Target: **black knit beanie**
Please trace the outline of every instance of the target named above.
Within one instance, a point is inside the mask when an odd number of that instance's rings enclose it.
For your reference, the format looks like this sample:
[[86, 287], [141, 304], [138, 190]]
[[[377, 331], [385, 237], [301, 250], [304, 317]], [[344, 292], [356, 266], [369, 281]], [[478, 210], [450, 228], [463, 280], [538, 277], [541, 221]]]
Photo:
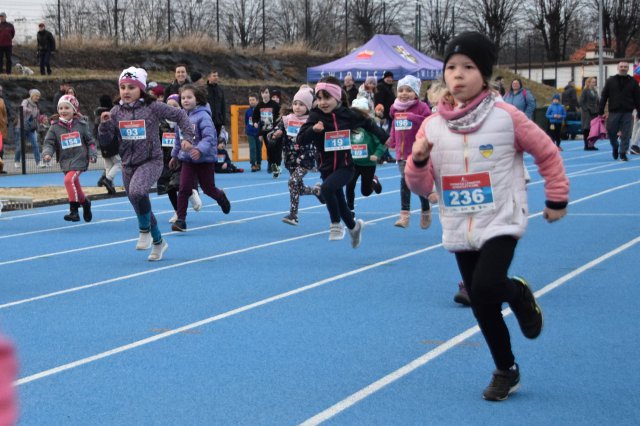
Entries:
[[488, 38], [484, 35], [478, 32], [463, 32], [450, 41], [445, 50], [444, 59], [443, 72], [450, 57], [455, 54], [462, 54], [467, 56], [475, 63], [483, 77], [487, 80], [490, 80], [493, 67], [497, 61], [497, 50], [495, 44]]

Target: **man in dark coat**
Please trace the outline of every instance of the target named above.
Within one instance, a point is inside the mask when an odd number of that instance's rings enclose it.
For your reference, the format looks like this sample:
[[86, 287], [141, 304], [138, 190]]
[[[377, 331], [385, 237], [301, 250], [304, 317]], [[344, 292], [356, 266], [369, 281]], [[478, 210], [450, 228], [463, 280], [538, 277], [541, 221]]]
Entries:
[[355, 84], [353, 78], [351, 74], [347, 74], [344, 78], [343, 82], [344, 84], [343, 88], [347, 94], [348, 101], [350, 106], [353, 101], [357, 98], [358, 94], [358, 89]]
[[565, 87], [561, 97], [561, 101], [562, 105], [564, 105], [568, 112], [577, 112], [579, 105], [577, 97], [577, 93], [575, 87], [575, 82], [570, 80]]
[[165, 88], [164, 95], [164, 99], [168, 99], [169, 96], [173, 94], [178, 94], [181, 87], [186, 84], [191, 83], [191, 81], [188, 74], [186, 65], [182, 64], [177, 64], [175, 67], [175, 80], [169, 85]]
[[37, 54], [39, 58], [41, 75], [51, 75], [52, 71], [50, 65], [51, 54], [55, 51], [56, 47], [55, 39], [52, 33], [45, 29], [45, 24], [40, 22], [37, 37]]
[[11, 74], [11, 68], [12, 64], [11, 60], [12, 54], [12, 41], [15, 35], [15, 31], [14, 26], [10, 23], [6, 21], [6, 15], [4, 12], [0, 12], [0, 73], [2, 72], [3, 64], [3, 57], [6, 62], [5, 68], [7, 74]]
[[218, 83], [219, 79], [218, 71], [214, 69], [209, 73], [207, 80], [207, 88], [208, 100], [212, 113], [212, 117], [217, 134], [219, 135], [222, 127], [226, 121], [226, 108], [224, 91]]
[[390, 109], [394, 102], [396, 97], [393, 86], [394, 76], [391, 71], [386, 71], [383, 76], [383, 79], [379, 80], [374, 98], [375, 105], [382, 104], [384, 107], [383, 119], [388, 121], [390, 118]]

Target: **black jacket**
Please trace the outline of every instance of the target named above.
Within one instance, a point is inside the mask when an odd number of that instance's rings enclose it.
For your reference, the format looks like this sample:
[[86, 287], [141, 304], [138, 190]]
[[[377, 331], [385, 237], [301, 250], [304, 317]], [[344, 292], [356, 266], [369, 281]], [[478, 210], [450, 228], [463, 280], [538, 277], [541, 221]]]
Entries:
[[636, 108], [640, 113], [640, 87], [633, 77], [628, 75], [622, 76], [618, 74], [608, 78], [602, 91], [598, 114], [603, 115], [608, 100], [609, 104], [609, 112], [631, 112]]
[[212, 118], [215, 126], [220, 126], [226, 124], [226, 108], [225, 97], [224, 92], [221, 86], [217, 84], [212, 85], [212, 84], [207, 83], [207, 88], [208, 100], [212, 113]]
[[[298, 145], [314, 144], [319, 154], [318, 168], [322, 176], [326, 176], [332, 172], [339, 168], [353, 168], [353, 161], [350, 150], [342, 150], [325, 152], [324, 142], [325, 132], [340, 130], [354, 130], [362, 128], [378, 137], [382, 141], [386, 141], [389, 136], [371, 119], [343, 105], [341, 105], [330, 113], [326, 114], [316, 107], [312, 109], [306, 122], [300, 129], [297, 139]], [[315, 132], [312, 127], [320, 121], [324, 122], [324, 132]]]
[[376, 88], [376, 92], [374, 96], [374, 101], [375, 105], [381, 104], [385, 107], [383, 118], [388, 119], [390, 118], [390, 109], [393, 104], [395, 100], [396, 96], [393, 89], [393, 85], [390, 85], [384, 82], [384, 80], [380, 80]]
[[183, 84], [179, 84], [176, 79], [168, 86], [165, 88], [164, 93], [164, 99], [166, 100], [170, 95], [175, 94], [179, 94], [179, 91], [182, 86], [186, 84], [190, 84], [191, 82], [189, 78], [187, 78]]
[[47, 30], [42, 30], [37, 32], [37, 50], [40, 54], [40, 52], [52, 52], [56, 50], [56, 46], [55, 39], [52, 33]]
[[358, 89], [356, 85], [354, 84], [351, 89], [346, 89], [346, 87], [343, 87], [343, 88], [347, 94], [349, 105], [358, 97]]

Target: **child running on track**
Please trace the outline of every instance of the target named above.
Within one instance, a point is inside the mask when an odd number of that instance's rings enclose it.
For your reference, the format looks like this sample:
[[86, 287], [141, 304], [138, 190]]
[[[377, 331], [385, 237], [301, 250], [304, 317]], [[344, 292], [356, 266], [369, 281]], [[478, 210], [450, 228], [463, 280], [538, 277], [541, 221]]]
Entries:
[[217, 201], [224, 214], [229, 214], [231, 206], [226, 194], [215, 186], [215, 164], [217, 160], [217, 137], [206, 95], [204, 91], [191, 84], [187, 84], [180, 89], [181, 103], [195, 129], [195, 138], [182, 140], [179, 131], [176, 140], [181, 142], [173, 147], [172, 158], [169, 164], [171, 168], [177, 167], [180, 161], [181, 168], [180, 185], [178, 196], [178, 206], [177, 213], [178, 219], [172, 224], [172, 230], [182, 232], [187, 230], [186, 217], [188, 199], [192, 195], [193, 183], [196, 175], [203, 192], [207, 195]]
[[159, 136], [159, 121], [166, 119], [176, 122], [182, 131], [185, 144], [192, 140], [194, 136], [189, 118], [183, 110], [155, 101], [155, 97], [145, 93], [147, 74], [143, 68], [130, 67], [124, 70], [119, 77], [120, 102], [110, 111], [102, 114], [99, 129], [99, 143], [107, 145], [111, 144], [114, 134], [118, 134], [119, 150], [122, 161], [122, 168], [123, 181], [127, 195], [137, 215], [139, 231], [139, 236], [136, 246], [136, 250], [146, 250], [154, 246], [147, 260], [154, 261], [161, 260], [168, 246], [159, 229], [156, 218], [152, 212], [149, 194], [151, 188], [157, 181], [163, 171], [163, 157], [161, 143]]
[[453, 252], [471, 301], [472, 309], [492, 355], [496, 368], [489, 386], [482, 392], [485, 400], [502, 401], [519, 388], [520, 376], [519, 367], [512, 352], [509, 333], [501, 312], [503, 302], [509, 303], [525, 337], [533, 340], [542, 332], [543, 316], [532, 291], [524, 279], [507, 275], [518, 240], [525, 233], [528, 211], [524, 168], [522, 157], [524, 151], [532, 155], [545, 181], [546, 205], [542, 215], [548, 222], [555, 222], [566, 215], [569, 187], [562, 160], [557, 148], [544, 131], [517, 109], [501, 100], [498, 93], [490, 90], [488, 86], [497, 57], [497, 48], [486, 36], [475, 32], [466, 32], [455, 37], [446, 48], [444, 59], [444, 78], [448, 91], [438, 105], [437, 113], [426, 119], [421, 126], [406, 166], [407, 186], [417, 194], [428, 196], [435, 183], [439, 199], [444, 248]]
[[[396, 158], [401, 177], [400, 182], [401, 211], [399, 218], [395, 223], [395, 227], [408, 228], [410, 220], [410, 205], [411, 193], [406, 184], [404, 173], [407, 159], [410, 154], [417, 132], [424, 119], [431, 114], [430, 107], [419, 99], [421, 83], [420, 79], [408, 74], [398, 82], [398, 95], [390, 109], [391, 123], [391, 129], [389, 143], [389, 147], [396, 150]], [[430, 204], [426, 197], [420, 196], [421, 210], [420, 225], [423, 230], [429, 228], [432, 220], [432, 213], [430, 209]]]
[[351, 155], [351, 131], [361, 128], [376, 135], [381, 140], [386, 140], [388, 136], [372, 119], [364, 117], [359, 113], [347, 107], [347, 94], [342, 90], [340, 81], [334, 77], [325, 77], [316, 86], [317, 107], [313, 108], [306, 123], [302, 126], [297, 139], [298, 143], [305, 145], [314, 143], [319, 153], [319, 162], [318, 166], [323, 182], [321, 186], [321, 195], [325, 202], [331, 220], [329, 236], [329, 240], [340, 240], [344, 238], [344, 227], [340, 224], [341, 219], [350, 231], [352, 248], [357, 248], [360, 244], [364, 223], [361, 219], [355, 220], [347, 205], [343, 188], [352, 179], [354, 172], [353, 159]]
[[288, 185], [290, 196], [290, 213], [282, 219], [283, 222], [292, 225], [296, 225], [300, 222], [298, 216], [299, 200], [301, 195], [313, 195], [320, 196], [320, 186], [311, 187], [304, 185], [303, 177], [315, 166], [315, 146], [311, 144], [300, 146], [296, 139], [302, 125], [306, 122], [313, 103], [313, 97], [311, 89], [301, 89], [295, 94], [292, 105], [293, 113], [283, 116], [276, 128], [272, 138], [284, 138], [283, 149], [285, 166], [290, 174]]
[[80, 220], [78, 210], [81, 205], [83, 209], [83, 218], [86, 223], [92, 221], [91, 202], [84, 194], [79, 180], [80, 174], [88, 169], [89, 162], [95, 163], [97, 159], [97, 153], [93, 136], [90, 131], [86, 120], [79, 115], [79, 103], [73, 95], [63, 95], [58, 102], [58, 117], [54, 116], [44, 141], [43, 160], [48, 163], [56, 152], [61, 169], [65, 175], [64, 183], [68, 196], [70, 207], [70, 212], [64, 216], [64, 220], [75, 222]]
[[[354, 162], [354, 174], [346, 187], [347, 205], [355, 217], [355, 189], [358, 179], [361, 179], [361, 192], [364, 197], [368, 196], [374, 191], [378, 194], [382, 192], [382, 187], [377, 176], [375, 174], [377, 161], [384, 153], [387, 147], [376, 137], [363, 129], [359, 129], [352, 134], [351, 141], [351, 152]], [[369, 117], [369, 104], [365, 98], [356, 98], [352, 103], [352, 109], [359, 111], [365, 116]]]

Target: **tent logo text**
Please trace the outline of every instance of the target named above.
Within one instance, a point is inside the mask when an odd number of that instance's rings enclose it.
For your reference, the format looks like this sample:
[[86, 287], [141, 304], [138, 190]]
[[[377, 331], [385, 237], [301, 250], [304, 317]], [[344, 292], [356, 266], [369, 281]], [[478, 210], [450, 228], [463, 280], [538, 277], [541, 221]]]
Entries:
[[404, 46], [399, 45], [395, 45], [394, 47], [393, 45], [394, 50], [401, 56], [408, 61], [414, 64], [417, 64], [417, 59], [407, 50], [406, 50]]
[[356, 59], [369, 59], [374, 55], [374, 51], [370, 50], [363, 50], [357, 54]]

